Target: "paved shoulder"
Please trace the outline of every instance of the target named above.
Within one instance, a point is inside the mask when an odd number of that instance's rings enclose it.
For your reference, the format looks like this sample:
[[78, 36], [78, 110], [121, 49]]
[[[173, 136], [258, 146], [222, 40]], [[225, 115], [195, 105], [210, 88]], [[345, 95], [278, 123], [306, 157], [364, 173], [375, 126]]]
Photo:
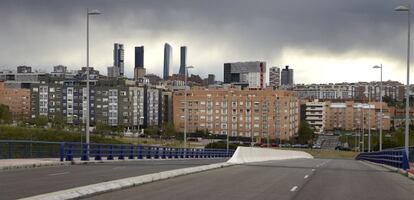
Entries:
[[58, 166], [32, 169], [28, 170], [17, 170], [0, 172], [0, 199], [13, 199], [20, 198], [67, 189], [97, 183], [124, 178], [171, 170], [176, 169], [222, 162], [226, 161], [222, 159], [190, 159], [188, 160], [148, 160], [108, 163], [104, 163], [84, 165]]

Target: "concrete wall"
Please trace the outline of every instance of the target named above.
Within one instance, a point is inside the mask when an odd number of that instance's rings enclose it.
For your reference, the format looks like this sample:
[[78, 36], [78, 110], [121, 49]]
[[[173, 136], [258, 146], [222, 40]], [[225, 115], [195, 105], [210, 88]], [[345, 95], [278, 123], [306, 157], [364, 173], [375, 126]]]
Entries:
[[263, 148], [240, 147], [238, 147], [236, 151], [233, 155], [227, 162], [235, 164], [238, 164], [254, 162], [260, 162], [276, 160], [283, 160], [290, 159], [307, 158], [311, 159], [314, 157], [313, 156], [305, 152], [300, 151], [282, 150]]

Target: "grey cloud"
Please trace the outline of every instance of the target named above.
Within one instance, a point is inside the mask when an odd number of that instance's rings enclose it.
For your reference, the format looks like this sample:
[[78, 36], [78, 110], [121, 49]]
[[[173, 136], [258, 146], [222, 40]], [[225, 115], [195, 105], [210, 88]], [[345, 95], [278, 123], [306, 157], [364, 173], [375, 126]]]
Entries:
[[[163, 39], [167, 41], [178, 35], [184, 45], [193, 46], [188, 41], [197, 43], [196, 48], [190, 48], [190, 55], [202, 53], [212, 47], [225, 47], [222, 57], [215, 61], [207, 57], [204, 61], [197, 61], [200, 66], [199, 72], [208, 73], [214, 69], [220, 79], [222, 62], [241, 60], [263, 60], [268, 61], [276, 59], [284, 48], [306, 49], [310, 52], [329, 52], [333, 54], [342, 54], [350, 51], [373, 52], [392, 58], [401, 59], [405, 42], [406, 17], [401, 13], [394, 12], [392, 8], [406, 2], [394, 0], [271, 0], [211, 0], [207, 1], [181, 0], [141, 0], [137, 1], [127, 0], [81, 0], [67, 1], [45, 0], [11, 0], [2, 2], [0, 8], [0, 41], [3, 47], [0, 53], [0, 66], [13, 66], [25, 63], [38, 67], [49, 68], [54, 64], [66, 64], [78, 67], [84, 64], [85, 7], [100, 9], [104, 14], [94, 21], [93, 29], [95, 49], [93, 53], [96, 65], [100, 65], [102, 72], [111, 62], [112, 43], [128, 38], [139, 44]], [[289, 63], [271, 63], [271, 65], [281, 65]], [[159, 70], [162, 66], [151, 66]], [[162, 60], [162, 52], [157, 56]], [[175, 55], [179, 51], [176, 46]]]

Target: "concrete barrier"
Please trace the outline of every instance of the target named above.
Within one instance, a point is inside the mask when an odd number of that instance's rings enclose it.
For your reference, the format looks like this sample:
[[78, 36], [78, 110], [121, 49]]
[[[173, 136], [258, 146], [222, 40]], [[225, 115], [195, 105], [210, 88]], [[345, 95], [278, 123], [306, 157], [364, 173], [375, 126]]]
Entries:
[[305, 152], [300, 151], [282, 150], [265, 148], [243, 147], [238, 147], [236, 151], [231, 158], [227, 161], [228, 163], [237, 164], [247, 163], [254, 162], [259, 162], [277, 160], [295, 159], [302, 158], [308, 158], [312, 159], [314, 157], [313, 156]]

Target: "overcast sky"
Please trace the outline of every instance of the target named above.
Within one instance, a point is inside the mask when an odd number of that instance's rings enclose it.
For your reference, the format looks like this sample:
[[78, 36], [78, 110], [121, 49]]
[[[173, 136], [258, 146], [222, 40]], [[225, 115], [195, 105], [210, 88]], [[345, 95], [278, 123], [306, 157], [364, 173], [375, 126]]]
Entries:
[[406, 74], [407, 13], [393, 11], [394, 7], [409, 2], [401, 0], [170, 0], [75, 0], [68, 1], [58, 0], [0, 0], [0, 69], [13, 69], [19, 65], [29, 65], [35, 68], [50, 71], [54, 65], [63, 64], [72, 69], [77, 69], [86, 64], [86, 8], [98, 9], [104, 14], [92, 17], [90, 23], [90, 63], [103, 74], [107, 73], [106, 67], [113, 65], [113, 43], [123, 43], [125, 47], [125, 72], [128, 77], [133, 77], [134, 53], [134, 46], [145, 46], [145, 65], [148, 73], [162, 74], [163, 54], [163, 46], [166, 41], [173, 46], [173, 73], [179, 73], [179, 48], [182, 44], [188, 47], [187, 63], [196, 67], [190, 71], [205, 77], [210, 73], [216, 74], [216, 79], [223, 80], [223, 63], [228, 62], [253, 61], [267, 61], [267, 67], [288, 65], [294, 69], [295, 83], [316, 83], [370, 81], [379, 79], [379, 71], [375, 71], [371, 66], [384, 64], [384, 78], [404, 82]]

